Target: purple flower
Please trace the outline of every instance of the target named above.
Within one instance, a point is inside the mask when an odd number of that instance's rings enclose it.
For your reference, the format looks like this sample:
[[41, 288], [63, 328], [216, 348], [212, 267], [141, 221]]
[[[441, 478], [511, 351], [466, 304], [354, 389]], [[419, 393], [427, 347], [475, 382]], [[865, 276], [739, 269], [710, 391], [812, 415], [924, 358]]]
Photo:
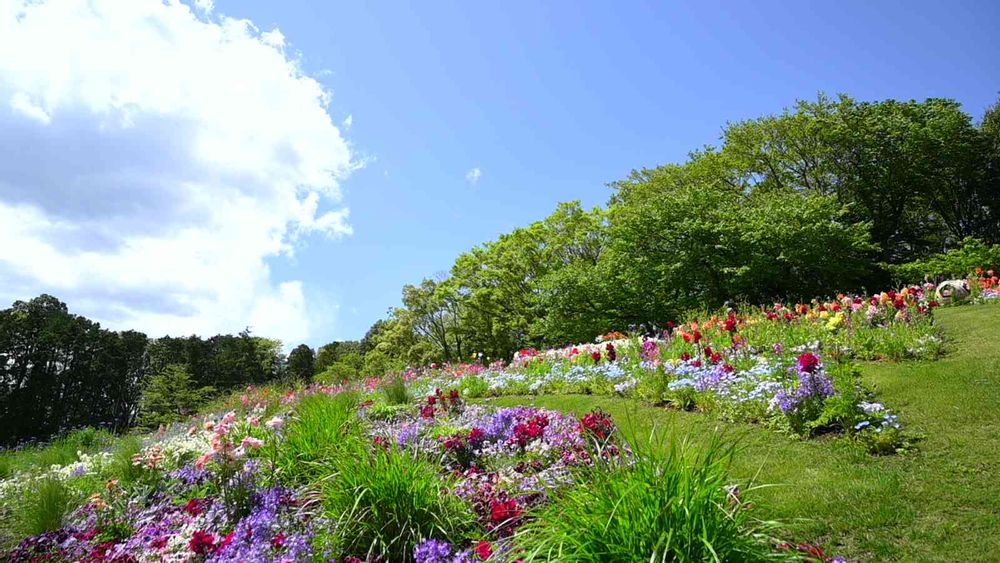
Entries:
[[453, 547], [450, 543], [439, 540], [429, 539], [418, 545], [414, 550], [414, 558], [417, 563], [471, 563], [474, 561], [471, 557], [469, 551], [453, 552]]

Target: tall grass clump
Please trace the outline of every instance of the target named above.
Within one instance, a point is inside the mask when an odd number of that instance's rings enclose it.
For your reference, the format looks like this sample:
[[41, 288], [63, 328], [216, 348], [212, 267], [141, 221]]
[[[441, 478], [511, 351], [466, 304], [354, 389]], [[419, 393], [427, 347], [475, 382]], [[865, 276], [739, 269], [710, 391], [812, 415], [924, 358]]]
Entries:
[[106, 474], [109, 479], [117, 479], [124, 485], [131, 485], [139, 483], [148, 477], [148, 470], [141, 465], [134, 463], [133, 458], [142, 452], [142, 444], [138, 436], [125, 436], [119, 440], [111, 451], [111, 455], [106, 468]]
[[16, 533], [18, 537], [28, 537], [56, 530], [62, 527], [64, 519], [74, 505], [75, 498], [71, 490], [60, 480], [54, 477], [44, 477], [33, 481], [25, 487], [18, 499], [18, 505], [12, 512], [12, 531]]
[[634, 463], [613, 466], [598, 465], [589, 472], [581, 485], [567, 490], [516, 535], [515, 543], [524, 550], [524, 561], [640, 561], [661, 562], [684, 561], [760, 561], [782, 559], [765, 532], [774, 526], [753, 519], [727, 475], [734, 448], [715, 437], [697, 451], [671, 437], [666, 447], [645, 447], [635, 452]]
[[328, 473], [327, 466], [335, 459], [345, 455], [359, 439], [360, 428], [357, 413], [358, 400], [356, 395], [346, 392], [335, 395], [317, 394], [303, 397], [295, 409], [295, 414], [289, 419], [280, 448], [276, 449], [274, 462], [282, 479], [292, 483], [304, 483]]
[[397, 375], [382, 383], [381, 390], [387, 404], [392, 405], [403, 405], [411, 403], [413, 398], [404, 380], [401, 376]]
[[458, 543], [468, 536], [474, 525], [470, 510], [464, 501], [447, 492], [449, 487], [437, 466], [412, 454], [380, 448], [371, 453], [359, 449], [353, 463], [343, 464], [323, 483], [323, 500], [325, 516], [336, 523], [330, 539], [334, 549], [342, 554], [358, 556], [365, 560], [412, 561], [414, 548], [422, 540], [432, 538]]

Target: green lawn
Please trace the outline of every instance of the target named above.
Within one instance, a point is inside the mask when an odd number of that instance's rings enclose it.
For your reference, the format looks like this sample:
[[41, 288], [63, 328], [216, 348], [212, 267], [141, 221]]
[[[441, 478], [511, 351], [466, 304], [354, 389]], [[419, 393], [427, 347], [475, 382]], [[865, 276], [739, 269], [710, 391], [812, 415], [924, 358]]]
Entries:
[[696, 441], [717, 428], [738, 439], [743, 446], [733, 469], [735, 476], [777, 486], [756, 492], [760, 516], [785, 521], [794, 539], [819, 544], [829, 552], [867, 561], [1000, 561], [1000, 307], [989, 305], [941, 309], [935, 313], [950, 343], [948, 355], [939, 361], [864, 365], [864, 378], [878, 389], [880, 399], [899, 414], [906, 427], [927, 436], [913, 455], [873, 458], [841, 440], [797, 441], [764, 428], [721, 423], [706, 415], [642, 406], [629, 400], [589, 396], [507, 397], [490, 401], [502, 405], [528, 404], [581, 413], [599, 406], [614, 415], [620, 423], [642, 433], [674, 431]]

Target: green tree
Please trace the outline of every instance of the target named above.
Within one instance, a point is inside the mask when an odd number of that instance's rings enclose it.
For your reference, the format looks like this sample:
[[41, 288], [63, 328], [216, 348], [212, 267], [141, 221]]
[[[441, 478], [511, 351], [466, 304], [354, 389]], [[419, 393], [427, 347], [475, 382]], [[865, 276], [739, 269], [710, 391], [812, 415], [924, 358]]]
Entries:
[[310, 381], [314, 375], [315, 369], [315, 354], [311, 347], [305, 344], [301, 344], [292, 350], [288, 357], [287, 364], [287, 368], [288, 372], [291, 376], [303, 381]]
[[162, 424], [168, 424], [192, 414], [209, 398], [214, 391], [212, 387], [197, 387], [185, 367], [179, 364], [168, 364], [164, 369], [150, 378], [142, 394], [140, 413], [140, 424], [148, 428], [154, 428]]

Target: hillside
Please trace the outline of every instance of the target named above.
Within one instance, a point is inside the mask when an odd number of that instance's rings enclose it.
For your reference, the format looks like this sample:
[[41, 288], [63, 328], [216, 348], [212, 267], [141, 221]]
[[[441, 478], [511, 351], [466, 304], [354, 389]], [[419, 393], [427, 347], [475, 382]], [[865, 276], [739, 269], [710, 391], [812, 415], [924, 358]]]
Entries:
[[[759, 501], [765, 516], [789, 522], [799, 538], [812, 538], [837, 553], [864, 560], [965, 561], [990, 561], [1000, 549], [1000, 446], [1000, 339], [1000, 313], [994, 306], [949, 308], [937, 311], [936, 318], [946, 335], [948, 355], [938, 360], [907, 363], [868, 363], [863, 366], [864, 380], [877, 387], [881, 398], [905, 411], [904, 422], [923, 436], [916, 453], [893, 457], [868, 457], [835, 440], [795, 441], [748, 424], [725, 427], [726, 434], [737, 438], [742, 447], [735, 464], [737, 475], [777, 486], [759, 491]], [[580, 413], [601, 407], [620, 420], [630, 420], [639, 432], [674, 432], [698, 439], [709, 434], [721, 425], [711, 417], [637, 405], [633, 401], [585, 396], [555, 397], [502, 397], [499, 404], [528, 404]]]
[[[662, 553], [664, 557], [734, 560], [882, 561], [887, 560], [988, 560], [998, 547], [1000, 450], [995, 413], [1000, 349], [996, 303], [930, 310], [920, 289], [895, 295], [875, 295], [868, 304], [838, 311], [834, 302], [704, 321], [678, 328], [665, 340], [608, 335], [603, 342], [560, 350], [522, 351], [511, 364], [434, 366], [395, 377], [337, 386], [251, 388], [215, 403], [201, 415], [151, 434], [116, 437], [94, 430], [79, 431], [48, 446], [0, 455], [3, 538], [10, 560], [132, 561], [137, 555], [212, 561], [393, 560], [439, 561], [584, 560]], [[760, 399], [738, 399], [741, 384], [771, 393]], [[777, 408], [795, 397], [798, 407]]]

